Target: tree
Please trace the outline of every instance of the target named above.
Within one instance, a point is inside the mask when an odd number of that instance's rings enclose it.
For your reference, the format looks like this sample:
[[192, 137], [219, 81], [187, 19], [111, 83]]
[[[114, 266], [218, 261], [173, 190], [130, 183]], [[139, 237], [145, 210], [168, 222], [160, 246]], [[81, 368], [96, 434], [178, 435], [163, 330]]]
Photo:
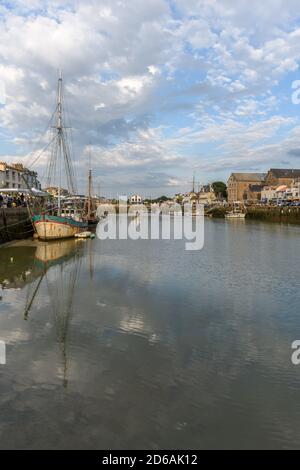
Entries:
[[225, 183], [221, 181], [217, 181], [211, 184], [215, 193], [218, 198], [227, 198], [227, 187]]
[[157, 203], [164, 202], [171, 200], [172, 199], [164, 195], [162, 196], [161, 196], [155, 199], [150, 200], [146, 200], [143, 202], [148, 202], [148, 201], [153, 203]]

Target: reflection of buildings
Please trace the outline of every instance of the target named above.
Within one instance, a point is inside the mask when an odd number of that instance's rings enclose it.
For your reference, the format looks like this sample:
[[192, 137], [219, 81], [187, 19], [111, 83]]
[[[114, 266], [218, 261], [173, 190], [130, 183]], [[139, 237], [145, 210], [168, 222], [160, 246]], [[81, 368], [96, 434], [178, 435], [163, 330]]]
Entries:
[[53, 265], [61, 262], [73, 256], [75, 249], [80, 248], [76, 241], [71, 239], [61, 242], [46, 243], [44, 242], [35, 242], [17, 243], [13, 246], [7, 247], [0, 252], [0, 284], [5, 289], [23, 288], [26, 285], [36, 280], [41, 275], [41, 268], [46, 269]]
[[34, 255], [36, 250], [36, 246], [26, 246], [26, 248], [19, 246], [17, 247], [6, 247], [5, 249], [1, 249], [0, 256], [0, 284], [5, 289], [12, 289], [21, 288], [33, 281], [39, 276], [40, 272], [38, 268], [34, 264]]

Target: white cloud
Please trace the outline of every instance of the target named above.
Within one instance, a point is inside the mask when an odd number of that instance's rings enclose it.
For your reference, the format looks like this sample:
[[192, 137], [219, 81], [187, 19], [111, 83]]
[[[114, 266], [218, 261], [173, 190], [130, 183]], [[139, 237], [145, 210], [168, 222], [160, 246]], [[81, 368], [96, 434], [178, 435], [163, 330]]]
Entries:
[[[47, 123], [54, 105], [57, 69], [62, 67], [66, 86], [66, 95], [71, 113], [75, 150], [78, 157], [77, 166], [83, 165], [80, 159], [88, 142], [92, 141], [100, 173], [104, 169], [106, 178], [113, 184], [115, 171], [122, 171], [123, 182], [136, 181], [141, 170], [149, 175], [148, 181], [158, 182], [168, 187], [178, 180], [184, 162], [198, 154], [207, 146], [213, 163], [205, 165], [207, 169], [224, 165], [232, 158], [236, 164], [239, 160], [235, 153], [254, 156], [256, 150], [263, 163], [263, 147], [279, 145], [277, 132], [283, 142], [289, 129], [298, 124], [286, 116], [286, 111], [275, 92], [284, 77], [297, 71], [300, 58], [300, 29], [297, 23], [300, 17], [300, 3], [295, 0], [237, 1], [231, 0], [198, 0], [174, 1], [172, 5], [166, 0], [152, 0], [148, 2], [115, 0], [42, 0], [15, 0], [7, 3], [0, 11], [0, 81], [5, 82], [6, 104], [0, 107], [0, 123], [9, 145], [9, 138], [16, 146], [12, 154], [27, 155], [32, 148], [28, 143], [33, 141], [36, 148], [41, 148], [41, 132]], [[6, 147], [1, 153], [7, 154]]]

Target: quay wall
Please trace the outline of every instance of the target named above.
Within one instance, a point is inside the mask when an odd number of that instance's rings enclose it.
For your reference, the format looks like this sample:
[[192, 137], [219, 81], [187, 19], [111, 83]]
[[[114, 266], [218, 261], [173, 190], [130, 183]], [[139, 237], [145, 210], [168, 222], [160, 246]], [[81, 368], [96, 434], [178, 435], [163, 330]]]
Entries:
[[7, 242], [19, 239], [23, 239], [29, 237], [33, 235], [33, 228], [28, 211], [26, 207], [21, 207], [19, 208], [0, 208], [0, 245]]
[[[285, 223], [296, 224], [300, 224], [300, 207], [277, 207], [271, 206], [265, 207], [259, 206], [247, 207], [246, 215], [246, 219], [251, 220], [259, 220], [269, 222]], [[222, 207], [217, 207], [206, 210], [206, 215], [215, 218], [224, 218], [226, 213], [230, 209]]]
[[274, 222], [296, 224], [300, 224], [300, 207], [252, 207], [254, 208], [248, 207], [246, 217], [248, 219]]

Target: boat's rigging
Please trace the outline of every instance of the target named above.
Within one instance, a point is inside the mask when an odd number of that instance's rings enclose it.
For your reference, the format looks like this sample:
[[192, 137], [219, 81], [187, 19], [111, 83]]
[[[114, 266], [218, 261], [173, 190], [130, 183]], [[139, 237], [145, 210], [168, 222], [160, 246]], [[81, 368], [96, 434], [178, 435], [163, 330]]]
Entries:
[[[71, 237], [83, 230], [88, 225], [83, 217], [82, 201], [78, 198], [72, 196], [77, 196], [77, 188], [75, 182], [75, 172], [72, 161], [65, 117], [62, 77], [60, 72], [57, 88], [57, 99], [56, 110], [51, 124], [52, 136], [47, 168], [47, 187], [55, 189], [54, 199], [50, 202], [45, 200], [47, 206], [43, 208], [33, 215], [32, 220], [39, 238], [45, 240], [65, 238]], [[67, 190], [68, 199], [63, 192], [63, 188]]]
[[65, 183], [70, 194], [77, 194], [77, 189], [75, 183], [75, 174], [71, 156], [70, 148], [67, 135], [67, 128], [65, 125], [64, 104], [62, 80], [61, 74], [59, 77], [57, 91], [57, 100], [56, 111], [53, 117], [54, 122], [52, 124], [51, 128], [53, 129], [54, 137], [52, 141], [50, 158], [48, 163], [47, 174], [47, 187], [54, 186], [58, 176], [59, 204], [60, 206], [60, 194], [63, 183], [62, 178], [63, 170], [62, 165], [64, 167], [66, 178]]
[[[32, 168], [34, 165], [49, 146], [52, 142], [50, 141], [46, 143], [46, 144], [42, 149], [32, 150], [27, 157], [25, 161], [25, 166], [28, 168]], [[53, 123], [53, 118], [56, 112], [55, 108], [43, 131], [40, 135], [43, 136], [49, 131], [51, 124], [52, 121]], [[41, 140], [37, 143], [41, 144]]]

